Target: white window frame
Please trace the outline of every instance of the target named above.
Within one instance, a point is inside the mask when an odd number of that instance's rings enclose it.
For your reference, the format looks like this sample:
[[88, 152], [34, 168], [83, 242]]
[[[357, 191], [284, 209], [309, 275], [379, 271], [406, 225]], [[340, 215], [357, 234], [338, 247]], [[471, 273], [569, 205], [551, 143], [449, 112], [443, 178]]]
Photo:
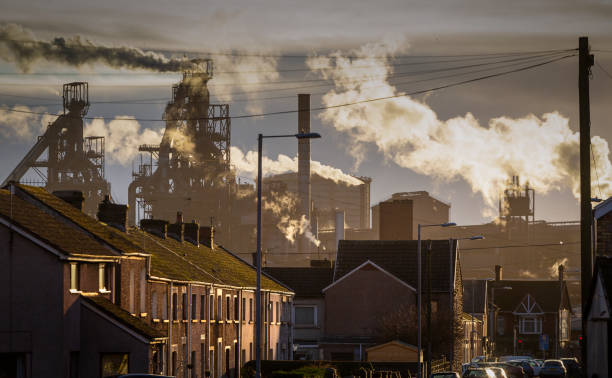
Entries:
[[295, 322], [295, 326], [302, 327], [317, 327], [318, 325], [318, 306], [316, 305], [294, 305], [293, 308], [293, 319], [296, 319], [295, 314], [295, 310], [299, 308], [312, 308], [314, 309], [313, 313], [313, 324], [298, 324], [296, 320]]
[[81, 292], [80, 287], [80, 268], [79, 263], [73, 262], [74, 263], [70, 263], [70, 292], [73, 293], [79, 293]]
[[100, 293], [110, 293], [109, 287], [108, 276], [108, 268], [109, 268], [108, 264], [104, 263], [100, 263], [98, 266], [99, 290]]
[[[538, 316], [519, 316], [519, 330], [520, 334], [542, 334], [542, 317]], [[526, 329], [526, 324], [532, 324], [534, 329]]]

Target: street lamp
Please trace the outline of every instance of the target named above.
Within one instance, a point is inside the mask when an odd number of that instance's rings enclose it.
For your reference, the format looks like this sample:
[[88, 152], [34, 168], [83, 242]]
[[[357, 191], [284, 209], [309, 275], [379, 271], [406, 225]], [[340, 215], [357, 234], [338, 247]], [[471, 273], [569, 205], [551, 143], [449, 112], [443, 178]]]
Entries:
[[256, 259], [257, 269], [256, 292], [256, 317], [255, 321], [256, 337], [256, 378], [261, 378], [261, 304], [261, 273], [262, 269], [261, 258], [261, 213], [262, 191], [262, 153], [263, 139], [280, 138], [287, 138], [294, 137], [298, 139], [310, 139], [321, 138], [321, 135], [317, 133], [299, 133], [297, 134], [275, 135], [266, 135], [258, 134], [258, 162], [257, 185], [257, 246]]
[[492, 293], [491, 299], [493, 310], [493, 330], [494, 344], [496, 350], [497, 344], [496, 346], [497, 336], [497, 317], [495, 313], [495, 290], [512, 290], [512, 286], [506, 286], [502, 287], [492, 287], [491, 291]]
[[[449, 293], [450, 319], [450, 325], [451, 337], [454, 338], [453, 327], [454, 302], [453, 281], [454, 280], [453, 259], [452, 249], [453, 241], [468, 240], [482, 240], [486, 238], [482, 235], [473, 235], [475, 236], [460, 238], [449, 238], [449, 270], [450, 274], [449, 281]], [[454, 347], [452, 342], [450, 346], [449, 362], [452, 369], [452, 365], [454, 358]], [[471, 338], [470, 344], [470, 348], [472, 357], [473, 357], [473, 342]], [[474, 324], [473, 319], [474, 313], [474, 309], [472, 309], [472, 334], [473, 332]], [[474, 298], [472, 298], [472, 303], [474, 308]]]
[[417, 271], [418, 275], [417, 280], [418, 289], [417, 298], [417, 307], [418, 305], [417, 314], [418, 330], [417, 334], [418, 338], [417, 348], [418, 368], [418, 377], [422, 378], [422, 360], [421, 356], [422, 352], [422, 345], [421, 341], [422, 331], [421, 319], [422, 309], [421, 311], [422, 303], [422, 266], [421, 262], [422, 258], [421, 253], [421, 228], [428, 227], [447, 227], [456, 226], [456, 223], [450, 222], [439, 224], [428, 224], [426, 225], [418, 224], [417, 229], [417, 241], [418, 239], [417, 248]]

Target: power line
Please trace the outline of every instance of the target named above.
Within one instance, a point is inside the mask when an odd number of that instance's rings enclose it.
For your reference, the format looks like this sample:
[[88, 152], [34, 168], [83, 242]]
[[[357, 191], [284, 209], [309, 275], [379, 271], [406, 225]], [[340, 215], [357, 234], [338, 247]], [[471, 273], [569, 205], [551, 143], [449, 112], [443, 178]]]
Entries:
[[[510, 64], [506, 64], [474, 70], [422, 79], [405, 81], [399, 81], [391, 84], [396, 87], [405, 84], [411, 84], [436, 80], [461, 76], [504, 68], [516, 66], [516, 62]], [[324, 87], [332, 86], [335, 84], [329, 83], [324, 84], [305, 85], [282, 88], [273, 88], [254, 90], [245, 90], [234, 93], [238, 95], [258, 93], [279, 92], [298, 89]], [[91, 104], [149, 104], [164, 103], [168, 102], [168, 98], [142, 99], [103, 101], [92, 101]], [[230, 102], [241, 102], [257, 100], [267, 100], [276, 99], [293, 98], [294, 94], [289, 95], [277, 96], [271, 97], [234, 99]], [[235, 94], [232, 92], [212, 93], [214, 97], [219, 98], [223, 96], [229, 96]], [[27, 96], [16, 96], [9, 94], [4, 94], [0, 93], [0, 96], [16, 97], [27, 98]], [[328, 91], [311, 93], [311, 95], [322, 95], [328, 93]], [[525, 63], [534, 59], [534, 57], [531, 57], [518, 63]], [[538, 56], [534, 60], [541, 60], [547, 57]], [[387, 85], [374, 86], [370, 88], [379, 88]], [[50, 107], [56, 104], [49, 104]], [[389, 79], [396, 80], [394, 77]], [[364, 82], [369, 80], [365, 78]], [[41, 106], [46, 106], [46, 104], [42, 104]]]
[[[568, 58], [576, 56], [578, 54], [570, 54], [543, 62], [498, 73], [483, 76], [427, 89], [421, 90], [389, 96], [367, 99], [353, 102], [334, 105], [311, 108], [311, 111], [321, 111], [367, 103], [387, 100], [391, 99], [411, 96], [467, 84], [518, 72], [524, 71], [556, 62]], [[227, 117], [231, 119], [241, 119], [279, 115], [297, 113], [299, 110], [288, 110], [254, 114], [249, 114]], [[126, 120], [131, 120], [145, 122], [158, 122], [175, 121], [171, 119], [167, 120], [159, 119], [150, 119], [130, 117], [131, 118], [109, 117], [82, 117], [82, 119]], [[10, 109], [5, 109], [5, 111], [44, 115], [48, 113], [33, 112], [22, 110]], [[203, 120], [207, 118], [201, 117], [202, 118], [180, 119], [176, 119], [176, 121], [187, 121]]]

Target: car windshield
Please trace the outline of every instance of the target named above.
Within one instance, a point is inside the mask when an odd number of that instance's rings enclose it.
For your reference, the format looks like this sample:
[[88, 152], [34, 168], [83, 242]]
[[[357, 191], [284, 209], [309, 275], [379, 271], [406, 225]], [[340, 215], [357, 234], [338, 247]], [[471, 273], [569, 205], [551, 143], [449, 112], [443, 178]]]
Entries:
[[547, 368], [557, 368], [562, 366], [562, 363], [559, 361], [547, 361], [544, 363], [544, 367]]

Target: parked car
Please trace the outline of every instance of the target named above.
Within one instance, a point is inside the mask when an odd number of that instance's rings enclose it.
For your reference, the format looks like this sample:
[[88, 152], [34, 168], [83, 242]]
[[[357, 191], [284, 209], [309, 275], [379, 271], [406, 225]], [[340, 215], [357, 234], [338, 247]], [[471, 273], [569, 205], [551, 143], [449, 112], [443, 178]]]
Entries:
[[539, 374], [535, 374], [535, 369], [534, 369], [532, 364], [536, 365], [535, 364], [535, 362], [531, 362], [531, 364], [529, 360], [512, 360], [507, 362], [507, 363], [515, 366], [519, 366], [523, 368], [524, 373], [526, 377], [531, 378], [538, 375]]
[[436, 373], [432, 373], [430, 376], [430, 378], [461, 378], [459, 374], [460, 373], [452, 372], [440, 372]]
[[546, 360], [543, 366], [540, 371], [540, 378], [558, 377], [562, 378], [566, 378], [567, 374], [566, 370], [561, 360]]
[[494, 373], [496, 378], [508, 378], [508, 377], [505, 370], [503, 368], [499, 367], [490, 367], [486, 369], [490, 369]]
[[504, 356], [500, 356], [498, 359], [499, 362], [504, 362], [514, 360], [530, 360], [533, 358], [530, 356], [521, 356], [517, 355], [517, 356], [510, 355], [506, 355]]
[[494, 373], [491, 369], [487, 368], [468, 368], [463, 375], [463, 378], [496, 378]]
[[576, 358], [561, 358], [561, 360], [563, 364], [566, 369], [566, 373], [568, 378], [577, 378], [581, 377], [582, 373], [582, 369], [580, 364]]
[[124, 374], [108, 376], [104, 377], [106, 378], [176, 378], [173, 376], [165, 376], [161, 375], [149, 374], [141, 373], [143, 374], [137, 373], [132, 373], [130, 374]]
[[523, 369], [519, 366], [512, 365], [504, 362], [482, 362], [477, 365], [482, 368], [498, 367], [504, 369], [508, 378], [526, 378]]

